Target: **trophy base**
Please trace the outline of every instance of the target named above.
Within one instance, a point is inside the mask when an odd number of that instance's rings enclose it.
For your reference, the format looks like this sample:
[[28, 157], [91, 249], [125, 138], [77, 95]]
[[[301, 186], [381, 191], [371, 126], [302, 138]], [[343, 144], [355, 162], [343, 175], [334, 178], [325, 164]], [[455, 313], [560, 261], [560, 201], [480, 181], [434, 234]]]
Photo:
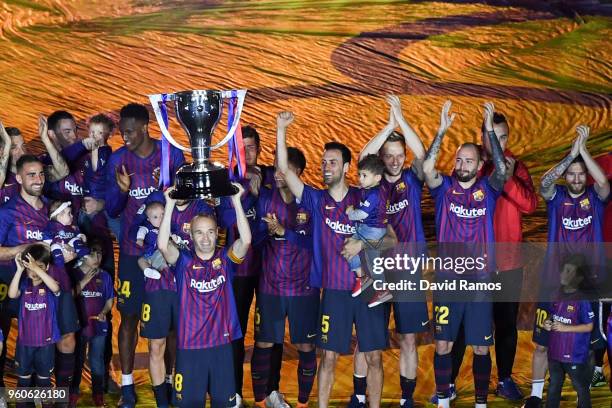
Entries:
[[175, 181], [175, 189], [170, 195], [172, 199], [182, 200], [209, 199], [234, 195], [239, 189], [232, 185], [229, 179], [229, 174], [226, 168], [212, 164], [208, 164], [204, 170], [195, 170], [193, 164], [188, 164], [181, 167], [176, 174]]

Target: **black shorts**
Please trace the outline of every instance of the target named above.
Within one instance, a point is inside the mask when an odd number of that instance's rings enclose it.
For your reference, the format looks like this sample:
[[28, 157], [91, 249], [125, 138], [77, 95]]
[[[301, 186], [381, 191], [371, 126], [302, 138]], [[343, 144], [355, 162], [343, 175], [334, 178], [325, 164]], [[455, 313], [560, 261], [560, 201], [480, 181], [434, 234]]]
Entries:
[[255, 332], [255, 340], [260, 342], [283, 343], [285, 334], [285, 320], [287, 319], [289, 324], [291, 343], [296, 344], [315, 343], [317, 335], [317, 327], [320, 298], [319, 294], [307, 296], [283, 296], [264, 294], [260, 292], [257, 297], [254, 321]]
[[138, 265], [138, 260], [139, 256], [129, 255], [120, 252], [118, 265], [119, 275], [118, 273], [119, 280], [117, 290], [117, 295], [118, 299], [117, 308], [121, 313], [129, 315], [136, 315], [140, 317], [145, 291], [144, 276], [143, 272]]
[[75, 300], [71, 293], [62, 291], [59, 296], [58, 303], [58, 311], [57, 315], [60, 334], [63, 335], [70, 333], [74, 333], [80, 330], [80, 324]]
[[144, 304], [143, 302], [140, 318], [140, 335], [145, 338], [152, 339], [159, 339], [166, 338], [172, 330], [176, 329], [178, 314], [178, 293], [168, 290], [157, 290], [157, 291], [145, 293]]

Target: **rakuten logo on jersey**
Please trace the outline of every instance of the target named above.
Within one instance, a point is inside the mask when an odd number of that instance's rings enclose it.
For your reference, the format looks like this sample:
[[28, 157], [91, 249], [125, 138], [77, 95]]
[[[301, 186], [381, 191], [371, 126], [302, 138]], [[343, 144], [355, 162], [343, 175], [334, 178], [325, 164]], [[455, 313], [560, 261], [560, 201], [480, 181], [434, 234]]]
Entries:
[[85, 290], [81, 292], [82, 296], [86, 298], [91, 298], [102, 297], [102, 293], [98, 291], [93, 291]]
[[407, 199], [403, 199], [402, 201], [387, 206], [386, 213], [388, 215], [390, 215], [398, 213], [405, 208], [409, 206], [409, 203]]
[[79, 185], [71, 183], [67, 180], [65, 180], [64, 184], [64, 188], [68, 191], [69, 191], [71, 195], [74, 195], [79, 196], [83, 195], [83, 191], [81, 187]]
[[225, 276], [221, 275], [215, 279], [211, 279], [210, 281], [197, 281], [194, 279], [190, 279], [190, 287], [199, 291], [197, 292], [204, 293], [214, 291], [225, 283]]
[[30, 240], [39, 240], [39, 241], [43, 239], [43, 235], [41, 231], [37, 230], [33, 231], [29, 230], [26, 230], [26, 239]]
[[592, 216], [589, 216], [585, 218], [571, 219], [573, 218], [562, 218], [562, 223], [565, 229], [572, 230], [578, 230], [586, 227], [590, 225], [592, 221]]
[[572, 319], [561, 316], [554, 315], [552, 319], [561, 323], [571, 325], [572, 323]]
[[338, 221], [332, 221], [328, 218], [326, 218], [325, 221], [326, 225], [328, 225], [335, 233], [342, 234], [351, 235], [357, 232], [355, 227], [348, 224], [344, 224]]
[[455, 214], [459, 217], [464, 218], [477, 218], [486, 215], [486, 208], [474, 208], [468, 209], [460, 205], [456, 206], [454, 203], [450, 203], [449, 211]]
[[29, 311], [35, 311], [42, 310], [47, 308], [47, 304], [45, 303], [33, 303], [25, 302], [24, 304], [25, 308]]
[[134, 189], [130, 189], [129, 192], [129, 196], [139, 200], [147, 198], [152, 192], [156, 191], [155, 187], [152, 186], [148, 188], [138, 187]]

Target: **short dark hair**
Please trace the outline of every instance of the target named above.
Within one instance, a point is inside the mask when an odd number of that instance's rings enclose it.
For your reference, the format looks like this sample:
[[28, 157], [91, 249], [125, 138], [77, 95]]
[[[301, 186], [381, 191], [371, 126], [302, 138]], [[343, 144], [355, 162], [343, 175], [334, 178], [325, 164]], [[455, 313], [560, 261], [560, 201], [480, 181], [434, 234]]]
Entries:
[[24, 165], [31, 163], [39, 163], [43, 165], [42, 161], [37, 157], [33, 155], [29, 154], [25, 154], [20, 157], [17, 161], [16, 166], [16, 172], [20, 172]]
[[306, 160], [305, 156], [301, 150], [297, 148], [293, 147], [288, 147], [287, 150], [288, 162], [300, 170], [300, 174], [305, 170], [306, 166]]
[[477, 153], [478, 159], [479, 160], [481, 160], [482, 154], [482, 147], [479, 145], [475, 143], [471, 142], [466, 142], [461, 144], [458, 150], [467, 147], [471, 147], [475, 149]]
[[380, 157], [374, 154], [370, 154], [361, 159], [358, 163], [358, 170], [363, 170], [368, 171], [376, 175], [383, 175], [385, 168], [384, 163]]
[[325, 151], [330, 150], [337, 150], [341, 152], [343, 161], [343, 164], [348, 163], [350, 164], [352, 156], [350, 151], [347, 146], [342, 143], [334, 141], [330, 142], [329, 142], [324, 145], [324, 149]]
[[[499, 112], [494, 112], [493, 117], [493, 123], [496, 124], [500, 124], [504, 123], [507, 124], [507, 120], [504, 114]], [[485, 133], [486, 129], [485, 124], [484, 119], [481, 127], [481, 131]]]
[[149, 113], [147, 109], [144, 105], [136, 103], [130, 103], [123, 106], [120, 111], [120, 117], [123, 121], [123, 119], [134, 119], [143, 123], [148, 124], [149, 122]]
[[108, 131], [111, 133], [113, 132], [116, 126], [115, 122], [108, 116], [104, 114], [100, 113], [101, 114], [97, 114], [90, 118], [89, 122], [90, 126], [92, 124], [101, 124], [107, 127]]
[[260, 145], [260, 136], [256, 129], [252, 126], [248, 125], [244, 126], [242, 126], [241, 130], [243, 139], [252, 138], [254, 139], [257, 146], [259, 147]]
[[406, 144], [404, 136], [400, 133], [396, 131], [393, 131], [387, 138], [384, 143], [391, 142], [400, 142], [404, 147], [405, 149], [406, 145]]
[[585, 164], [584, 158], [580, 155], [579, 155], [571, 161], [570, 164], [564, 173], [564, 175], [572, 164], [581, 164], [582, 168], [586, 171], [587, 171], [586, 162]]
[[21, 132], [18, 128], [14, 127], [6, 127], [5, 129], [10, 138], [11, 137], [21, 136]]
[[30, 255], [35, 261], [40, 262], [48, 266], [50, 262], [51, 256], [49, 248], [45, 245], [36, 243], [38, 244], [33, 244], [27, 247], [21, 254], [21, 259], [23, 260], [27, 259], [27, 255]]
[[66, 111], [62, 110], [59, 110], [54, 112], [49, 116], [47, 120], [48, 128], [56, 132], [58, 131], [57, 127], [59, 124], [61, 120], [69, 119], [70, 120], [75, 121], [75, 119], [73, 115]]

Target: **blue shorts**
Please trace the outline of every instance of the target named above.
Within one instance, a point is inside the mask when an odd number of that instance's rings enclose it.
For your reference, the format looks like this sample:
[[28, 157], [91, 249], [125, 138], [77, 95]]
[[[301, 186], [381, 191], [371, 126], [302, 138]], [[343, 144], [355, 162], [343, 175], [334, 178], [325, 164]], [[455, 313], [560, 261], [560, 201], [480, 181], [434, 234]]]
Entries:
[[532, 337], [532, 341], [537, 344], [544, 347], [548, 347], [549, 337], [549, 331], [545, 330], [544, 325], [545, 321], [551, 319], [550, 310], [552, 304], [545, 302], [539, 302], [536, 308], [536, 314], [534, 324]]
[[434, 302], [434, 336], [435, 340], [449, 341], [456, 341], [461, 324], [463, 323], [465, 334], [465, 344], [475, 346], [489, 346], [493, 344], [493, 326], [492, 303], [488, 302]]
[[[417, 333], [424, 332], [429, 330], [429, 316], [426, 302], [393, 302], [392, 305], [395, 324], [395, 329], [397, 333], [402, 334]], [[388, 312], [392, 309], [387, 308]]]
[[388, 347], [388, 339], [387, 318], [384, 307], [369, 308], [367, 303], [361, 299], [352, 297], [350, 290], [344, 290], [324, 289], [320, 309], [320, 323], [317, 344], [319, 348], [345, 354], [350, 352], [353, 327], [354, 322], [359, 349], [363, 352], [382, 350]]
[[264, 294], [260, 292], [257, 296], [254, 323], [255, 340], [260, 342], [283, 343], [285, 334], [285, 323], [286, 317], [289, 322], [291, 344], [315, 343], [317, 335], [317, 325], [319, 314], [320, 295], [302, 296], [284, 296]]
[[176, 367], [174, 381], [174, 405], [178, 407], [203, 407], [208, 392], [211, 400], [209, 405], [213, 408], [224, 408], [236, 406], [236, 392], [234, 376], [233, 351], [231, 343], [223, 345], [204, 349], [177, 349], [176, 358]]
[[157, 290], [157, 291], [145, 293], [144, 301], [141, 312], [140, 319], [140, 335], [145, 338], [152, 339], [159, 339], [166, 338], [172, 330], [176, 329], [178, 314], [178, 293], [168, 290]]
[[120, 252], [118, 266], [119, 275], [118, 273], [119, 280], [117, 289], [118, 295], [117, 309], [123, 314], [140, 316], [144, 299], [145, 287], [143, 272], [138, 265], [138, 260], [139, 256], [129, 255]]
[[74, 333], [80, 330], [80, 324], [76, 306], [75, 300], [71, 293], [62, 291], [59, 296], [58, 303], [58, 311], [57, 315], [60, 334], [63, 335], [70, 333]]
[[600, 302], [591, 302], [592, 311], [594, 312], [593, 325], [593, 329], [591, 333], [590, 344], [590, 350], [598, 350], [606, 348], [607, 345], [602, 330], [605, 330], [607, 322], [602, 320], [601, 314], [599, 308]]
[[37, 347], [33, 346], [25, 346], [18, 343], [16, 349], [16, 355], [17, 375], [24, 377], [36, 373], [38, 377], [44, 377], [49, 378], [54, 367], [55, 359], [55, 344], [51, 344], [44, 346]]
[[12, 318], [16, 318], [18, 314], [19, 307], [19, 303], [18, 299], [13, 299], [9, 298], [8, 294], [8, 290], [11, 281], [15, 271], [11, 269], [4, 266], [0, 267], [0, 315], [5, 316]]

